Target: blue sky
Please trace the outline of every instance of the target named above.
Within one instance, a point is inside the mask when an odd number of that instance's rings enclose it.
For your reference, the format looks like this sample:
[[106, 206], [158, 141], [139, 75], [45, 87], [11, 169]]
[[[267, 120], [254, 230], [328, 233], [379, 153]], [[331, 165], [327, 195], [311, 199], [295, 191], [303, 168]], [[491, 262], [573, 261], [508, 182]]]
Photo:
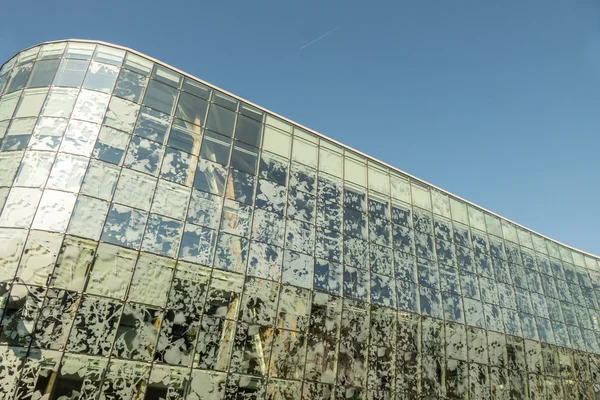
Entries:
[[[168, 2], [148, 1], [33, 1], [9, 2], [3, 9], [3, 21], [0, 27], [0, 60], [5, 60], [18, 50], [43, 41], [68, 38], [98, 39], [134, 48], [243, 97], [559, 241], [600, 255], [598, 198], [600, 125], [600, 4], [594, 0], [508, 1], [360, 1], [349, 0]], [[339, 29], [307, 47], [299, 49], [325, 32]]]

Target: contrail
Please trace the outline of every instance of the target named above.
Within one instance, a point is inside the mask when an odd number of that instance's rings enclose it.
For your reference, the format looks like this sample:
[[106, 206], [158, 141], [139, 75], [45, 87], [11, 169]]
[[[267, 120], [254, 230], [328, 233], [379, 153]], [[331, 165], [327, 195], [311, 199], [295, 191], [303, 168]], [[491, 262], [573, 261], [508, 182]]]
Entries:
[[323, 34], [315, 39], [300, 47], [300, 51], [301, 50], [307, 47], [324, 38], [334, 32], [340, 28], [340, 26], [337, 27]]

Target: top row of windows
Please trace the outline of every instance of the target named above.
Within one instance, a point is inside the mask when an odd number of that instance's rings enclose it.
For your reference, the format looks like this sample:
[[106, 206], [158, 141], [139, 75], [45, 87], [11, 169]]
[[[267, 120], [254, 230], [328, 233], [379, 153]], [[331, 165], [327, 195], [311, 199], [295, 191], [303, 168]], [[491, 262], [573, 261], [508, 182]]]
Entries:
[[212, 93], [212, 102], [229, 109], [233, 110], [262, 121], [263, 112], [249, 105], [240, 103], [236, 98], [214, 91], [206, 85], [186, 77], [179, 73], [132, 53], [106, 46], [88, 43], [72, 42], [63, 42], [47, 44], [30, 49], [20, 53], [4, 64], [0, 70], [0, 76], [4, 76], [10, 70], [34, 61], [42, 61], [63, 58], [75, 60], [91, 60], [96, 62], [124, 68], [139, 74], [192, 94], [203, 99], [210, 99]]
[[406, 202], [487, 231], [495, 235], [558, 258], [564, 258], [567, 253], [572, 253], [573, 261], [580, 266], [599, 270], [596, 260], [541, 238], [511, 224], [439, 191], [415, 181], [373, 161], [269, 115], [224, 93], [219, 92], [197, 81], [131, 52], [93, 43], [73, 42], [59, 42], [37, 46], [19, 53], [0, 68], [0, 95], [2, 95], [2, 78], [6, 82], [12, 71], [12, 81], [17, 72], [12, 70], [33, 62], [40, 73], [26, 76], [22, 86], [49, 86], [51, 82], [31, 82], [32, 79], [45, 79], [43, 69], [56, 70], [62, 57], [72, 63], [84, 60], [86, 69], [90, 61], [125, 69], [150, 79], [154, 85], [165, 85], [162, 90], [180, 90], [251, 118], [265, 123], [264, 134], [271, 144], [263, 149], [285, 157], [290, 157], [296, 161], [320, 170], [349, 182]]

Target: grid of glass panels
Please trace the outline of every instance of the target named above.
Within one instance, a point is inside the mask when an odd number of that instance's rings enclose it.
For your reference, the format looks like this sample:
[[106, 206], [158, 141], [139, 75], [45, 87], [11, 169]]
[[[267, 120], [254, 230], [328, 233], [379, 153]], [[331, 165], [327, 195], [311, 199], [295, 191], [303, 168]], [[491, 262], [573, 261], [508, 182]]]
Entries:
[[215, 89], [132, 52], [89, 42], [56, 42], [24, 50], [0, 68], [0, 394], [2, 398], [105, 399], [401, 399], [413, 398], [530, 399], [597, 398], [600, 385], [600, 276], [598, 260], [550, 241], [286, 122]]

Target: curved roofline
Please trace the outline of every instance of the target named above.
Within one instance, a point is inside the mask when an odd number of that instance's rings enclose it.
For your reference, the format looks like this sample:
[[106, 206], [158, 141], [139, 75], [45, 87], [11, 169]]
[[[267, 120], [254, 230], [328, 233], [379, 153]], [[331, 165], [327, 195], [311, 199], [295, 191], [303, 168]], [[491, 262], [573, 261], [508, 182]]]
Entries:
[[[439, 191], [462, 201], [503, 220], [510, 222], [516, 226], [560, 245], [594, 258], [598, 260], [600, 268], [600, 256], [588, 252], [560, 242], [500, 215], [483, 207], [441, 188], [376, 158], [353, 148], [303, 125], [234, 94], [201, 79], [191, 74], [181, 70], [153, 57], [147, 55], [131, 48], [99, 40], [79, 39], [72, 38], [66, 39], [49, 41], [36, 44], [19, 51], [15, 55], [31, 48], [46, 44], [65, 42], [78, 42], [100, 44], [116, 48], [130, 52], [148, 59], [163, 66], [167, 67], [187, 77], [198, 81], [212, 88], [220, 91], [238, 100], [248, 104], [291, 124], [299, 127], [319, 137], [358, 154], [368, 159], [378, 163], [413, 180], [431, 187]], [[586, 264], [585, 268], [589, 269]]]

